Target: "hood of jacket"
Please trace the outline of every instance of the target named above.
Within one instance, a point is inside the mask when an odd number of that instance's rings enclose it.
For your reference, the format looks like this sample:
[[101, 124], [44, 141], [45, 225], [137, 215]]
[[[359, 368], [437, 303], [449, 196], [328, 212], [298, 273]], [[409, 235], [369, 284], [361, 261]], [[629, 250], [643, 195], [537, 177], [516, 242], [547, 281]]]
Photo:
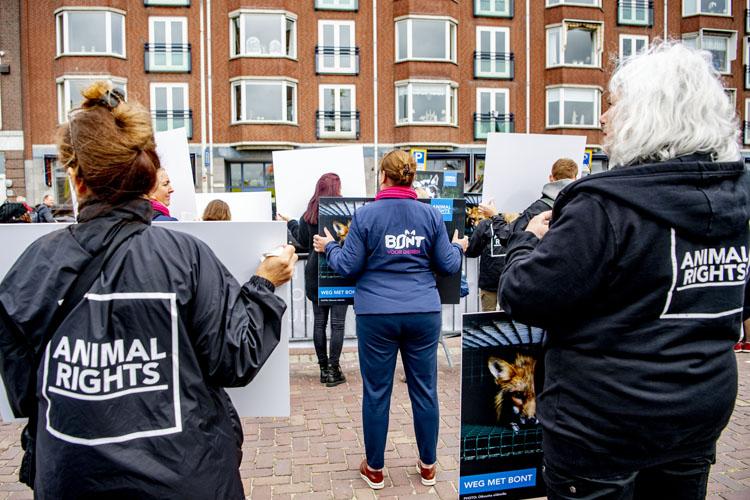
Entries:
[[607, 172], [589, 176], [574, 182], [564, 189], [556, 201], [553, 213], [553, 221], [564, 206], [579, 193], [584, 192], [600, 195], [628, 206], [650, 218], [655, 219], [685, 234], [708, 239], [720, 238], [737, 233], [739, 226], [747, 225], [750, 218], [750, 177], [742, 161], [732, 162], [712, 162], [708, 154], [693, 154], [658, 163], [619, 167]]
[[542, 196], [549, 198], [554, 201], [558, 196], [563, 189], [574, 181], [574, 179], [561, 179], [556, 181], [545, 184], [542, 190]]
[[150, 225], [153, 213], [149, 200], [139, 198], [131, 200], [115, 206], [95, 200], [82, 204], [78, 219], [79, 224], [73, 224], [68, 228], [79, 245], [89, 253], [93, 254], [112, 240], [123, 224], [138, 222]]

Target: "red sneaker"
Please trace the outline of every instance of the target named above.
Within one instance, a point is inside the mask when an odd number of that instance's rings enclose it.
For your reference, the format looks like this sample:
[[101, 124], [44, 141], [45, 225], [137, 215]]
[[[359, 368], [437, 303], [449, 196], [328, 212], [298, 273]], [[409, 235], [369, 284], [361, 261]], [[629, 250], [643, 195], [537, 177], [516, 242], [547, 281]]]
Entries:
[[384, 485], [383, 469], [377, 471], [370, 469], [367, 464], [367, 460], [365, 459], [361, 462], [360, 469], [360, 473], [361, 477], [372, 489], [376, 490], [383, 489]]
[[745, 341], [747, 342], [742, 342], [741, 351], [739, 351], [744, 353], [746, 352], [750, 352], [750, 342], [749, 342]]
[[437, 468], [436, 463], [429, 467], [423, 465], [420, 459], [417, 463], [417, 471], [420, 475], [422, 484], [426, 486], [432, 486], [436, 484], [436, 478]]
[[734, 345], [734, 352], [736, 353], [743, 352], [744, 345], [747, 344], [743, 342], [739, 342]]

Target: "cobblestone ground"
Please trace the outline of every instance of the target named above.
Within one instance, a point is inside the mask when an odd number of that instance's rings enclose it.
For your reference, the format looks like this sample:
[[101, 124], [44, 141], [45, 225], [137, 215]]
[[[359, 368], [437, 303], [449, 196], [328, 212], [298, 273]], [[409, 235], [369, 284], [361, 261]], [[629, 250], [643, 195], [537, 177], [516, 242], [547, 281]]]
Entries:
[[[244, 419], [245, 441], [241, 472], [246, 492], [252, 500], [274, 499], [309, 499], [426, 498], [457, 499], [457, 487], [460, 422], [459, 411], [460, 360], [457, 338], [450, 341], [456, 366], [450, 369], [441, 351], [440, 370], [441, 427], [438, 455], [440, 470], [437, 485], [430, 488], [422, 486], [414, 468], [417, 454], [406, 385], [396, 380], [391, 411], [389, 439], [386, 451], [386, 487], [375, 495], [359, 477], [358, 467], [364, 453], [361, 429], [361, 381], [355, 352], [346, 348], [342, 363], [349, 382], [331, 390], [319, 384], [317, 366], [310, 351], [293, 351], [291, 356], [292, 416], [287, 419]], [[750, 500], [750, 354], [737, 354], [740, 381], [738, 401], [731, 421], [720, 441], [716, 465], [712, 469], [708, 492], [709, 500]], [[0, 428], [0, 498], [32, 498], [30, 490], [16, 481], [21, 455], [19, 440], [20, 425], [2, 424]]]

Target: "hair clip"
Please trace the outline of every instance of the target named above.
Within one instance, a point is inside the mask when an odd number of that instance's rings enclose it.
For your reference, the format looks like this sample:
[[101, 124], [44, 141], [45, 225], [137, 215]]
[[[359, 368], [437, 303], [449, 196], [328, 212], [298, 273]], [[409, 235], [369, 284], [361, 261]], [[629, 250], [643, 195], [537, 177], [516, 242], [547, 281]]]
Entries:
[[120, 103], [125, 102], [125, 97], [123, 92], [116, 88], [107, 91], [105, 95], [100, 99], [100, 103], [106, 107], [111, 110], [117, 107]]

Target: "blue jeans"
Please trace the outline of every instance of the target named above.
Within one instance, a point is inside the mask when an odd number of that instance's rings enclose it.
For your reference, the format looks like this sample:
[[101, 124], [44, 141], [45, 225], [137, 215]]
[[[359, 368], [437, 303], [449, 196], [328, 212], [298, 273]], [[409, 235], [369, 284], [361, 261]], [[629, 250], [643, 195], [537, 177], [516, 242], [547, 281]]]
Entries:
[[545, 463], [543, 475], [547, 488], [548, 500], [659, 500], [668, 499], [691, 500], [701, 500], [705, 499], [710, 467], [714, 460], [714, 456], [700, 456], [690, 459], [680, 460], [657, 466], [631, 472], [595, 477], [583, 477], [556, 470]]
[[360, 368], [363, 381], [363, 401], [362, 410], [365, 446], [368, 466], [377, 469], [383, 468], [385, 447], [389, 422], [389, 411], [397, 353], [401, 352], [413, 414], [415, 433], [421, 461], [426, 464], [435, 464], [439, 424], [439, 407], [437, 393], [437, 348], [441, 327], [441, 313], [369, 315], [358, 315], [356, 320]]

